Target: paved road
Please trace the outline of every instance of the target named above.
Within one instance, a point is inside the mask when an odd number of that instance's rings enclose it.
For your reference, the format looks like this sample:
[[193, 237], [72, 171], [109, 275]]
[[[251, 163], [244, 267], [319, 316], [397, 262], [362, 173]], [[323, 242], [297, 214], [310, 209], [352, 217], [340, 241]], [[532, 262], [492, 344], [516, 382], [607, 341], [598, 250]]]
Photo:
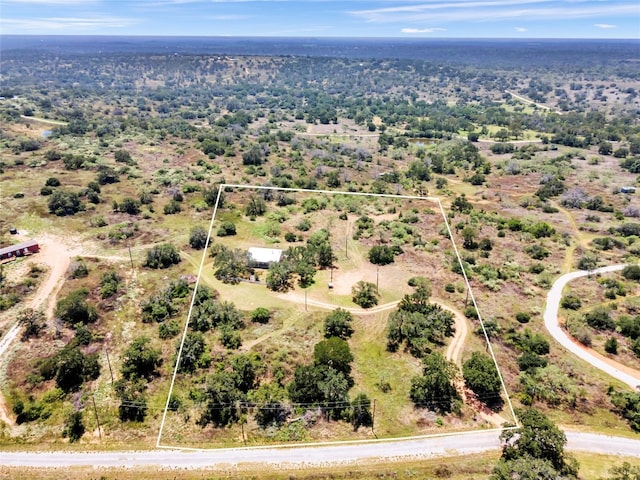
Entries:
[[[392, 461], [465, 455], [500, 450], [499, 430], [488, 430], [470, 433], [396, 441], [388, 441], [288, 448], [250, 448], [186, 451], [155, 450], [126, 452], [4, 452], [0, 453], [0, 464], [7, 467], [14, 466], [45, 468], [68, 467], [90, 467], [101, 468], [153, 466], [159, 468], [182, 468], [186, 469], [221, 468], [227, 469], [240, 466], [257, 468], [262, 465], [271, 467], [284, 466], [292, 468], [307, 466], [327, 466], [372, 461]], [[593, 452], [629, 456], [640, 458], [640, 439], [633, 439], [578, 432], [566, 432], [569, 450]]]
[[619, 271], [625, 268], [627, 264], [619, 264], [600, 268], [592, 271], [576, 271], [565, 274], [556, 280], [547, 296], [547, 302], [544, 314], [544, 320], [545, 326], [554, 339], [570, 352], [613, 377], [621, 381], [635, 389], [640, 386], [640, 376], [628, 372], [616, 367], [614, 361], [607, 361], [606, 357], [594, 354], [589, 350], [579, 344], [566, 333], [560, 326], [558, 322], [558, 314], [563, 288], [572, 280], [589, 275]]

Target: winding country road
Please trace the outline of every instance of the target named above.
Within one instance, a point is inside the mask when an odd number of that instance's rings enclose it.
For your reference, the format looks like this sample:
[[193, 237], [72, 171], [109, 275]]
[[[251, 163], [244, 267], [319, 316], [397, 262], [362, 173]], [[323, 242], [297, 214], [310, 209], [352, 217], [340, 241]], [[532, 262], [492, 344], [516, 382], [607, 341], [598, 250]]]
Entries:
[[595, 367], [635, 389], [640, 387], [640, 373], [608, 358], [578, 343], [561, 328], [558, 317], [559, 307], [564, 287], [572, 280], [586, 276], [605, 273], [609, 273], [623, 270], [628, 264], [620, 264], [600, 268], [590, 271], [576, 271], [565, 274], [556, 280], [548, 294], [544, 317], [545, 326], [554, 339], [570, 352]]

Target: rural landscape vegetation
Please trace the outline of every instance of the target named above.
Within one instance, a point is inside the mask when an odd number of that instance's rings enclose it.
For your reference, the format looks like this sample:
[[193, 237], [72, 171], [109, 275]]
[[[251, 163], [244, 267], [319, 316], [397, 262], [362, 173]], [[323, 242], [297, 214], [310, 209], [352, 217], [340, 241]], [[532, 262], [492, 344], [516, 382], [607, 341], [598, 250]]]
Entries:
[[[153, 49], [3, 48], [0, 79], [0, 173], [1, 177], [0, 248], [34, 239], [41, 251], [0, 264], [0, 442], [3, 449], [144, 449], [162, 445], [195, 448], [211, 448], [408, 437], [518, 426], [503, 431], [503, 451], [467, 462], [411, 464], [403, 471], [444, 478], [638, 478], [638, 460], [566, 453], [563, 429], [637, 438], [640, 431], [640, 390], [597, 369], [562, 348], [544, 327], [547, 296], [556, 278], [573, 271], [595, 272], [571, 281], [562, 291], [558, 322], [579, 348], [640, 379], [640, 201], [636, 192], [640, 170], [639, 80], [636, 44], [620, 42], [604, 52], [587, 44], [546, 50], [546, 63], [483, 50], [494, 61], [477, 61], [473, 55], [396, 58], [377, 56], [373, 47], [360, 53], [317, 56], [259, 52], [172, 53]], [[616, 272], [596, 274], [598, 267], [621, 265]], [[267, 251], [278, 259], [259, 260]]]

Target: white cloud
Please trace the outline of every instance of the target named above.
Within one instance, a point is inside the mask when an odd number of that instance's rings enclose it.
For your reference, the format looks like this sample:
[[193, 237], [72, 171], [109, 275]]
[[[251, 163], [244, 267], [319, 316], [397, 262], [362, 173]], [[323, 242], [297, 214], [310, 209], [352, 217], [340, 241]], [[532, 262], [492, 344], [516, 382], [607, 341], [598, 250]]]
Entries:
[[34, 4], [57, 5], [79, 5], [79, 6], [98, 2], [95, 0], [3, 0], [3, 3], [26, 4]]
[[234, 14], [224, 14], [220, 15], [214, 15], [208, 16], [206, 17], [212, 20], [222, 21], [241, 20], [245, 20], [250, 18], [252, 17], [248, 15]]
[[92, 30], [104, 28], [121, 28], [131, 26], [141, 22], [136, 19], [119, 17], [101, 16], [93, 17], [55, 17], [24, 19], [19, 19], [1, 18], [0, 20], [3, 30], [20, 32], [29, 31], [73, 30], [74, 33], [80, 30]]
[[480, 0], [468, 1], [464, 0], [457, 2], [423, 2], [419, 4], [407, 4], [383, 8], [363, 10], [353, 10], [348, 13], [367, 22], [373, 23], [418, 22], [426, 22], [435, 23], [467, 21], [496, 21], [521, 18], [529, 20], [569, 20], [606, 15], [639, 15], [640, 7], [636, 1], [623, 1], [612, 4], [608, 2], [596, 2], [582, 1], [561, 3], [549, 0]]
[[618, 27], [615, 25], [598, 23], [593, 25], [596, 27], [602, 29], [614, 29]]
[[440, 31], [446, 31], [446, 29], [437, 27], [433, 27], [435, 28], [426, 28], [422, 29], [412, 28], [402, 28], [400, 32], [408, 34], [425, 33], [432, 33]]
[[527, 30], [529, 29], [522, 27], [515, 27], [515, 29], [516, 31], [521, 33], [529, 31]]

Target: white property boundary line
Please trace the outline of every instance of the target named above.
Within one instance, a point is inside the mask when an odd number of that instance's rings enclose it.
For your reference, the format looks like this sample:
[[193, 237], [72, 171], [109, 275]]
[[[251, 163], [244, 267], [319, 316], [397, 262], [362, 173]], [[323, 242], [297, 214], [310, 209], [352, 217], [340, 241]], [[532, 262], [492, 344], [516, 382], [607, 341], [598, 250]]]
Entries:
[[[183, 332], [166, 402], [156, 443], [156, 448], [192, 451], [224, 450], [216, 448], [202, 449], [190, 447], [162, 445], [161, 441], [171, 398], [192, 313], [197, 292], [208, 251], [214, 223], [222, 192], [227, 188], [234, 188], [256, 190], [265, 190], [322, 194], [351, 196], [364, 196], [382, 198], [412, 200], [424, 200], [437, 203], [444, 221], [464, 278], [465, 283], [478, 317], [490, 353], [497, 370], [510, 412], [516, 426], [486, 430], [490, 431], [499, 431], [509, 429], [519, 428], [519, 424], [503, 378], [481, 316], [480, 312], [461, 258], [440, 199], [436, 197], [428, 197], [404, 195], [378, 194], [370, 193], [288, 188], [223, 183], [218, 185], [218, 192], [209, 227], [206, 244], [204, 248], [196, 282]], [[446, 436], [471, 434], [479, 430], [405, 437], [364, 440], [350, 440], [330, 442], [320, 442], [300, 444], [288, 444], [241, 447], [247, 449], [307, 447], [326, 445], [334, 445], [391, 441], [399, 441], [424, 438], [433, 438]]]

